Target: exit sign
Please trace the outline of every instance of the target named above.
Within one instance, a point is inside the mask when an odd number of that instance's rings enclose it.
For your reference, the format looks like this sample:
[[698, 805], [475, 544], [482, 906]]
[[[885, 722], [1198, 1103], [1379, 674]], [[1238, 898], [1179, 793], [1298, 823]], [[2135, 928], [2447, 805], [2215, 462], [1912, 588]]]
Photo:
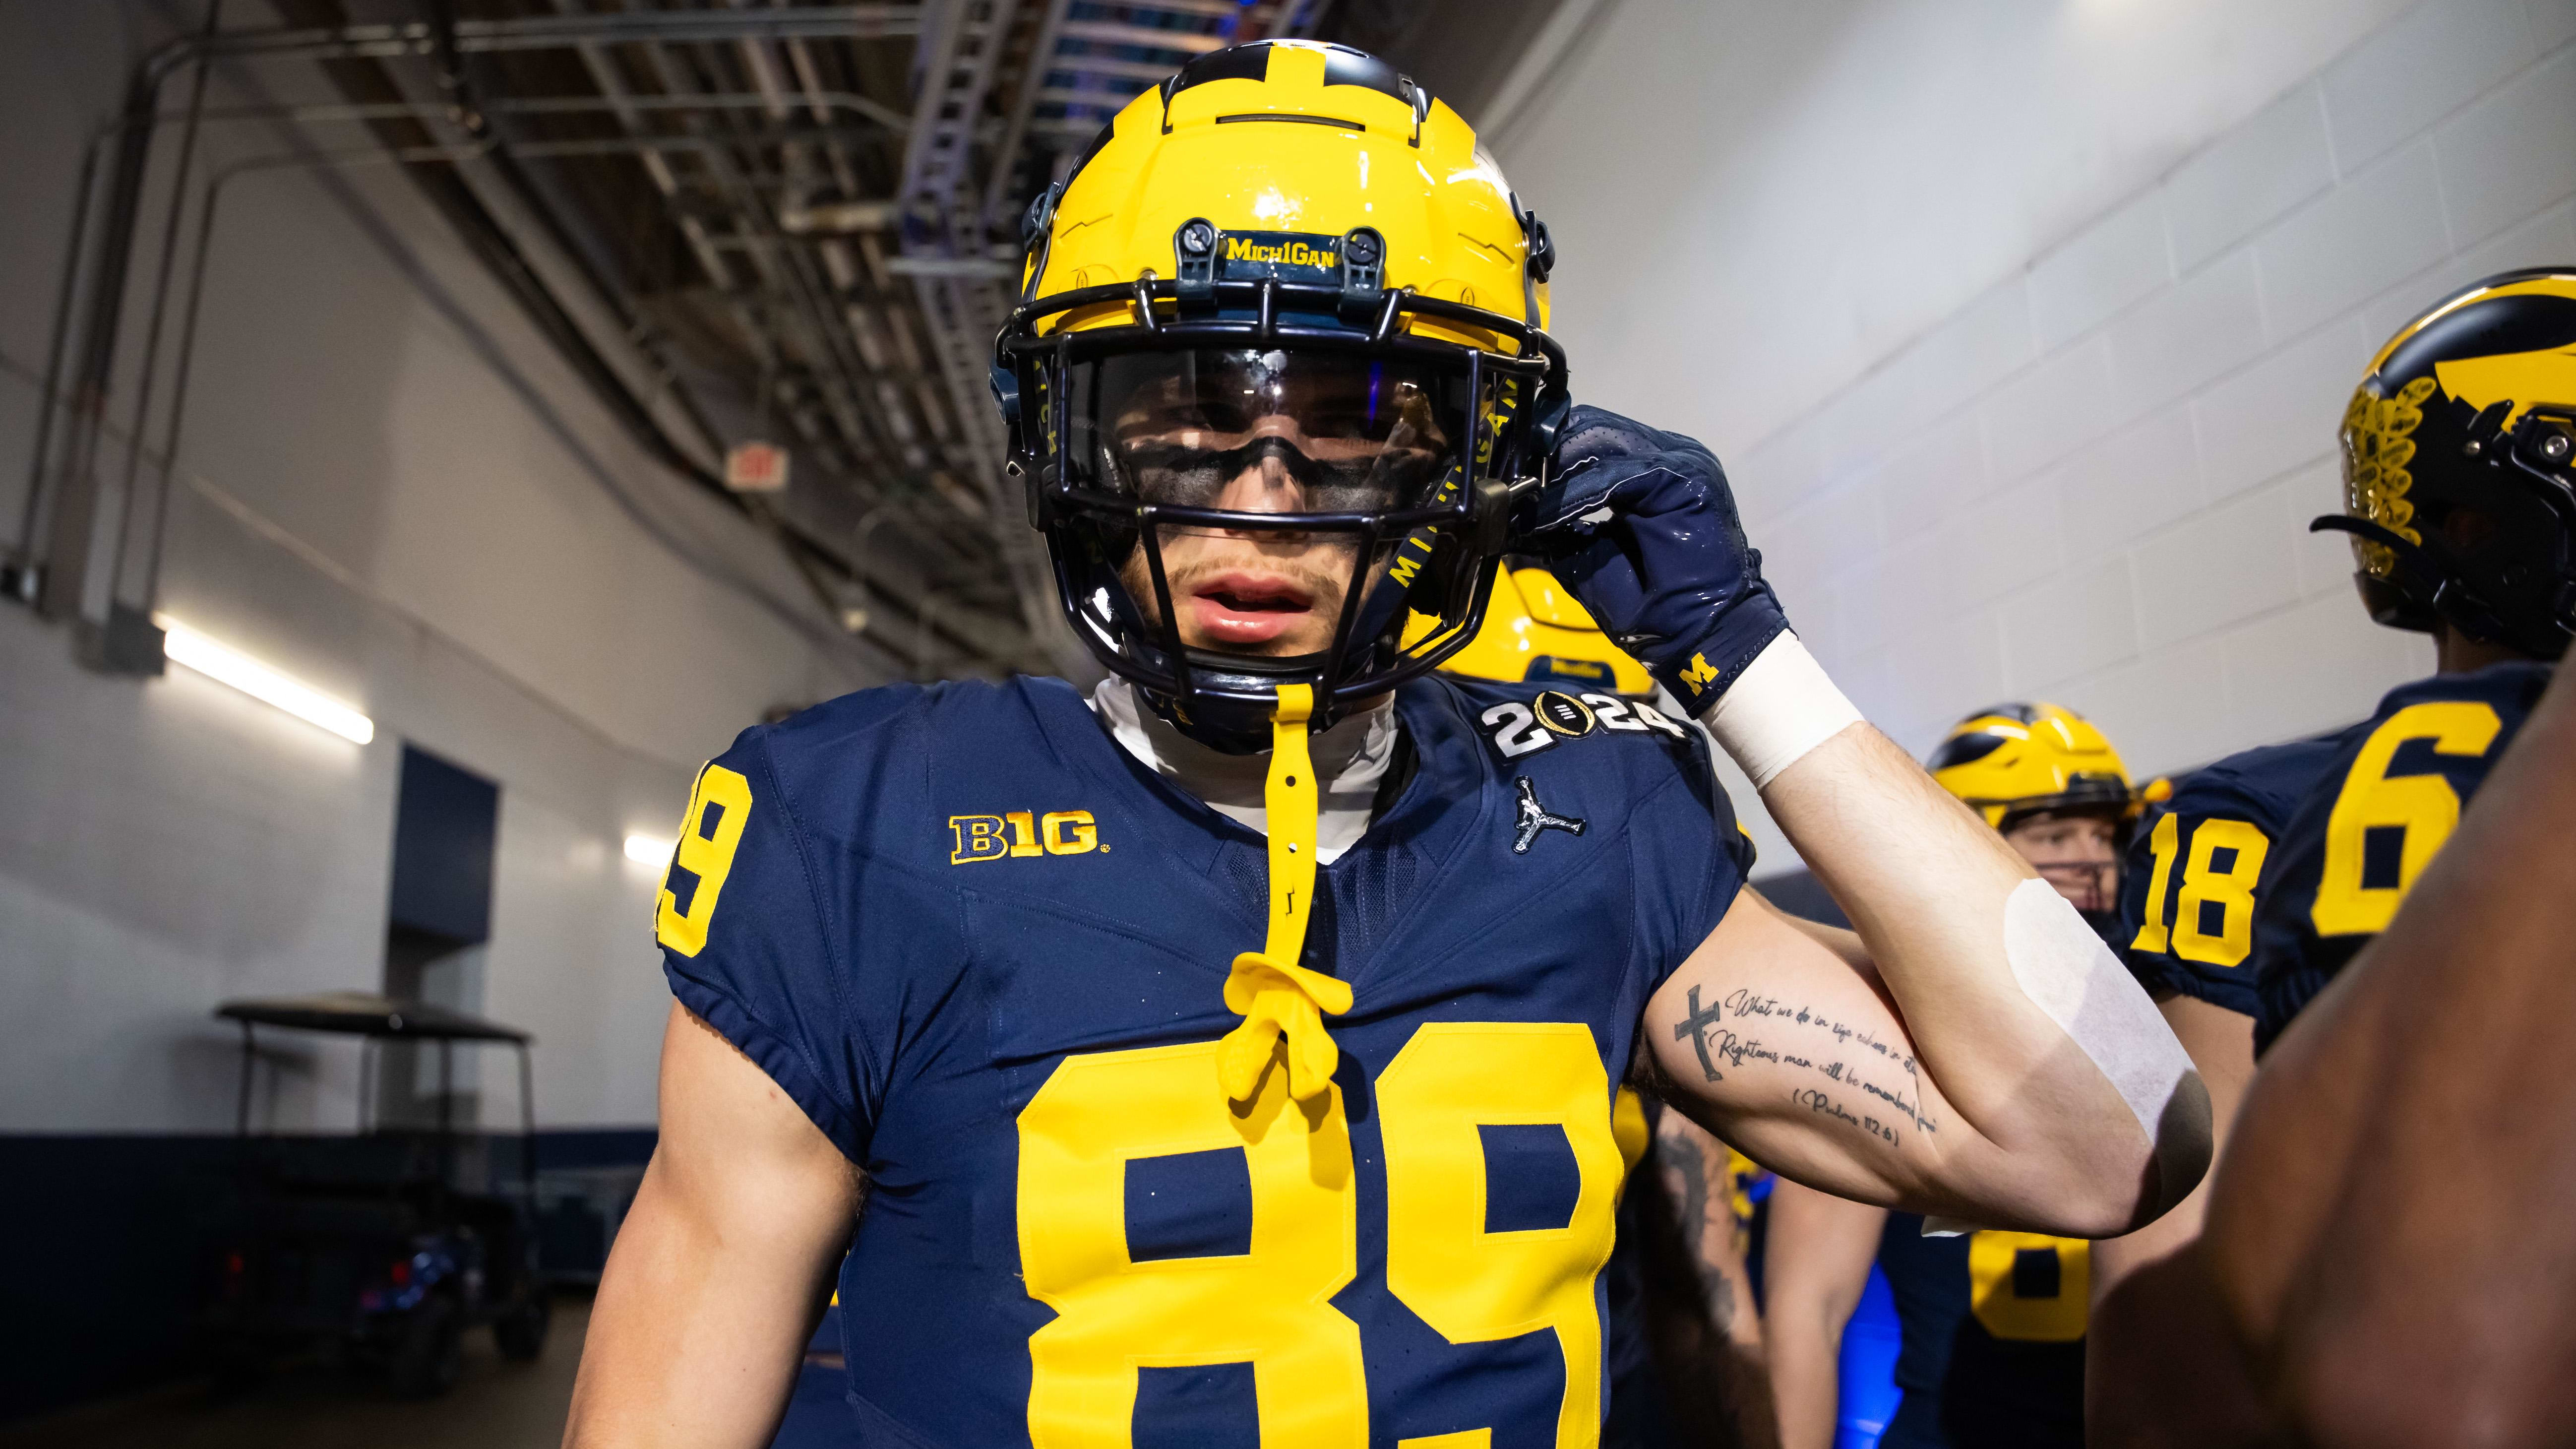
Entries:
[[768, 442], [752, 441], [737, 445], [727, 453], [725, 463], [725, 483], [730, 489], [740, 492], [778, 492], [787, 484], [789, 460], [786, 451]]

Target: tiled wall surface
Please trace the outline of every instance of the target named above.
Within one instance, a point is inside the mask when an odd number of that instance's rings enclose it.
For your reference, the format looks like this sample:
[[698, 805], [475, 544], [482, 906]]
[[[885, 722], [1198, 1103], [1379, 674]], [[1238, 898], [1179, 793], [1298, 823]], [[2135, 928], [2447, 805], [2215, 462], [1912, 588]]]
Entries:
[[1802, 635], [1870, 715], [1920, 754], [1963, 712], [2001, 698], [2051, 698], [2096, 716], [2138, 768], [2166, 771], [2357, 718], [2385, 688], [2431, 668], [2427, 642], [2371, 626], [2353, 595], [2346, 543], [2304, 532], [2308, 518], [2340, 506], [2334, 427], [2369, 355], [2398, 325], [2457, 285], [2514, 266], [2576, 263], [2576, 7], [2567, 0], [2432, 0], [2410, 9], [1827, 401], [1730, 460], [1749, 523]]

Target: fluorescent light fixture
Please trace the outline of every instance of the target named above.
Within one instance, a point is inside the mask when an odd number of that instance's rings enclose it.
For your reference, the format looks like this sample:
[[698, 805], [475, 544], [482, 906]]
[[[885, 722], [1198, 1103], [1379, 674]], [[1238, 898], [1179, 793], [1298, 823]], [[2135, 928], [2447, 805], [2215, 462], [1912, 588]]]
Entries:
[[675, 852], [676, 840], [639, 833], [626, 835], [624, 842], [624, 853], [628, 859], [644, 865], [658, 867], [669, 864]]
[[367, 716], [166, 616], [156, 616], [156, 621], [165, 631], [164, 656], [357, 744], [368, 744], [374, 736], [374, 724]]

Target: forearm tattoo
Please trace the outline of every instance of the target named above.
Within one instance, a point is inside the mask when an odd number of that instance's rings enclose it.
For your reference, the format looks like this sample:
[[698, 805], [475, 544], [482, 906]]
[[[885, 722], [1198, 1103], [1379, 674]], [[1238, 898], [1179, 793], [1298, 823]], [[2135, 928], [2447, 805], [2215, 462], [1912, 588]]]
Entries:
[[1894, 1147], [1907, 1127], [1929, 1135], [1938, 1125], [1922, 1110], [1920, 1080], [1914, 1056], [1868, 1030], [1852, 1027], [1805, 1006], [1740, 988], [1704, 1008], [1701, 987], [1693, 984], [1687, 991], [1687, 1016], [1674, 1027], [1674, 1039], [1691, 1041], [1706, 1081], [1726, 1081], [1726, 1073], [1765, 1063], [1822, 1080], [1792, 1082], [1790, 1099], [1800, 1109], [1834, 1119]]

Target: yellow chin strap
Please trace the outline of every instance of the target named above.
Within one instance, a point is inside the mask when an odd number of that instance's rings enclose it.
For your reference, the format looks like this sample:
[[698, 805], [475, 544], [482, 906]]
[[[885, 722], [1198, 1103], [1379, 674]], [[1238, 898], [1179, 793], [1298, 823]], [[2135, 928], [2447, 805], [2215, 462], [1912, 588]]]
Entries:
[[1339, 1053], [1321, 1021], [1321, 1013], [1347, 1013], [1354, 999], [1348, 983], [1298, 965], [1306, 937], [1315, 879], [1319, 791], [1310, 757], [1307, 725], [1314, 704], [1311, 685], [1280, 685], [1274, 714], [1272, 759], [1265, 786], [1268, 833], [1269, 922], [1265, 949], [1237, 955], [1223, 993], [1226, 1006], [1246, 1019], [1220, 1041], [1217, 1060], [1221, 1084], [1230, 1101], [1250, 1101], [1283, 1043], [1290, 1095], [1302, 1102], [1328, 1091]]

